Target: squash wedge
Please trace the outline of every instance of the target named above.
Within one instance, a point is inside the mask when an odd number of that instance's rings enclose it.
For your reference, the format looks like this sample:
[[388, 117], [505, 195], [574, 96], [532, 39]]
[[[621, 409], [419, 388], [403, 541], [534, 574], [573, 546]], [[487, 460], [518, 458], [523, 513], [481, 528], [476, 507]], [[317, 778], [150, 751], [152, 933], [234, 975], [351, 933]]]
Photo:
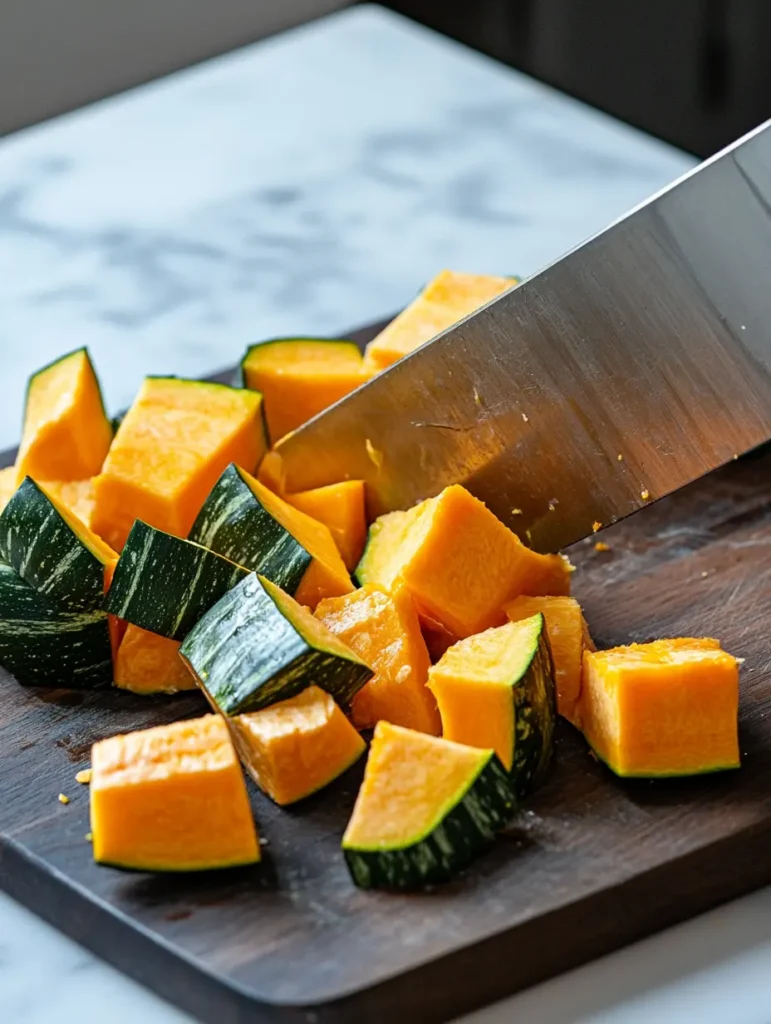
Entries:
[[454, 485], [406, 512], [390, 513], [376, 521], [370, 529], [367, 546], [355, 573], [360, 583], [377, 583], [389, 591], [400, 578], [410, 591], [420, 615], [440, 624], [459, 639], [505, 622], [504, 604], [519, 595], [565, 594], [569, 592], [571, 566], [561, 555], [542, 555], [530, 550], [476, 498], [460, 485]]
[[328, 527], [295, 508], [242, 469], [232, 465], [225, 470], [207, 498], [190, 532], [190, 539], [266, 577], [296, 598], [300, 603], [314, 608], [322, 597], [346, 594], [354, 588]]
[[326, 599], [317, 606], [315, 616], [374, 669], [374, 675], [353, 698], [351, 713], [354, 724], [360, 729], [372, 729], [380, 719], [436, 736], [441, 732], [441, 724], [434, 696], [427, 687], [429, 657], [412, 600], [405, 587], [399, 587], [391, 594], [371, 584], [343, 597]]
[[647, 777], [691, 775], [739, 767], [738, 722], [739, 664], [736, 658], [721, 650], [718, 640], [703, 638], [681, 638], [584, 653], [583, 685], [581, 699], [581, 718], [584, 735], [595, 753], [616, 775]]
[[364, 364], [376, 372], [388, 367], [517, 283], [516, 278], [474, 275], [443, 270], [423, 290], [420, 295], [368, 344]]
[[23, 685], [65, 687], [76, 689], [93, 689], [111, 685], [112, 678], [112, 647], [109, 617], [102, 610], [70, 611], [59, 608], [23, 580], [8, 563], [0, 558], [0, 664]]
[[260, 848], [243, 777], [225, 722], [216, 714], [112, 737], [94, 744], [91, 758], [90, 809], [94, 860], [100, 864], [138, 871], [195, 871], [255, 864], [260, 861]]
[[128, 624], [115, 656], [114, 669], [114, 686], [139, 694], [174, 693], [198, 688], [196, 682], [179, 656], [180, 643], [140, 628], [132, 624]]
[[367, 529], [364, 482], [360, 480], [351, 480], [310, 490], [285, 495], [285, 500], [294, 507], [327, 526], [330, 531], [348, 571], [352, 572], [360, 560], [366, 541]]
[[26, 397], [22, 437], [16, 462], [16, 478], [19, 483], [28, 475], [41, 480], [71, 480], [92, 477], [100, 472], [113, 438], [112, 426], [105, 412], [99, 384], [87, 350], [83, 348], [62, 357], [35, 373], [29, 380]]
[[27, 583], [58, 606], [68, 610], [101, 610], [105, 593], [118, 560], [117, 554], [44, 487], [27, 477], [20, 485], [0, 515], [0, 553]]
[[528, 619], [488, 630], [457, 643], [429, 671], [429, 685], [437, 700], [442, 720], [443, 737], [483, 749], [492, 748], [511, 775], [514, 792], [522, 800], [540, 781], [552, 758], [555, 715], [555, 684], [543, 617], [540, 613]]
[[247, 771], [258, 786], [279, 805], [292, 804], [322, 789], [349, 768], [365, 752], [366, 744], [329, 694], [315, 686], [311, 686], [295, 696], [259, 711], [228, 719], [236, 748]]
[[248, 574], [248, 570], [197, 544], [163, 532], [137, 520], [132, 529], [114, 571], [112, 582], [104, 603], [106, 610], [116, 617], [167, 638], [181, 641], [204, 614], [226, 593]]
[[522, 596], [506, 605], [505, 610], [510, 621], [515, 622], [529, 618], [538, 613], [543, 614], [554, 665], [557, 712], [580, 729], [580, 718], [579, 709], [581, 686], [583, 654], [585, 649], [594, 649], [582, 611], [577, 601], [569, 597], [530, 597]]
[[121, 423], [101, 474], [95, 479], [92, 528], [120, 552], [136, 518], [178, 537], [186, 537], [203, 501], [226, 466], [235, 461], [250, 470], [255, 470], [266, 449], [261, 396], [257, 393], [213, 383], [179, 379], [148, 377]]
[[202, 617], [183, 642], [180, 653], [214, 708], [224, 715], [231, 716], [258, 710], [296, 695], [311, 685], [320, 686], [345, 706], [372, 675], [372, 669], [300, 604], [264, 577], [250, 574]]
[[372, 374], [364, 368], [361, 352], [353, 342], [314, 338], [286, 338], [266, 341], [249, 347], [241, 365], [244, 386], [263, 393], [269, 438], [273, 445], [283, 437], [368, 380]]
[[409, 889], [445, 880], [479, 854], [511, 817], [514, 802], [509, 778], [492, 750], [479, 750], [380, 721], [375, 730], [363, 782], [341, 845], [354, 883], [363, 888]]

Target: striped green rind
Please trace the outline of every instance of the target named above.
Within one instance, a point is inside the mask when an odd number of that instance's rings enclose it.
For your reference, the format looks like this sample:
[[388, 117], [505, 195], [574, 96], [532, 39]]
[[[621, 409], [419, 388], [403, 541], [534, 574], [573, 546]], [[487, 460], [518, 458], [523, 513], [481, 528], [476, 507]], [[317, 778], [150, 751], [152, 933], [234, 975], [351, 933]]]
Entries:
[[446, 880], [474, 859], [492, 840], [497, 832], [509, 821], [515, 806], [510, 777], [495, 754], [491, 753], [466, 790], [458, 794], [458, 800], [431, 832], [410, 845], [398, 848], [358, 849], [343, 842], [343, 850], [347, 865], [355, 884], [361, 888], [410, 889]]
[[26, 477], [0, 515], [0, 554], [29, 585], [64, 609], [75, 611], [101, 610], [104, 598], [104, 565], [81, 540], [40, 487], [30, 477]]
[[311, 554], [265, 509], [246, 481], [240, 469], [232, 463], [223, 473], [208, 496], [190, 531], [189, 539], [235, 562], [263, 575], [291, 595], [296, 591], [312, 560]]
[[313, 621], [313, 636], [303, 623], [303, 610], [293, 601], [295, 615], [285, 594], [283, 608], [271, 592], [271, 584], [252, 573], [228, 593], [192, 629], [180, 648], [180, 655], [189, 666], [214, 707], [224, 715], [231, 716], [258, 710], [278, 701], [288, 699], [313, 684], [327, 691], [341, 704], [347, 704], [372, 675], [372, 670], [319, 622]]
[[108, 612], [135, 625], [171, 639], [182, 641], [200, 618], [232, 588], [248, 574], [248, 570], [199, 545], [163, 532], [137, 520], [132, 528], [116, 568], [104, 605]]
[[337, 339], [314, 337], [281, 337], [263, 340], [248, 347], [244, 356], [241, 360], [239, 382], [242, 387], [247, 388], [248, 386], [246, 379], [247, 364], [250, 359], [268, 347], [277, 344], [285, 344], [295, 342], [315, 342], [319, 344], [331, 346], [342, 346], [353, 349], [358, 355], [361, 351], [355, 342], [345, 339]]
[[112, 681], [112, 660], [108, 616], [101, 610], [73, 612], [60, 609], [24, 581], [7, 562], [0, 560], [0, 664], [22, 684], [87, 689], [109, 686]]
[[520, 801], [536, 788], [549, 766], [553, 753], [553, 736], [556, 717], [554, 671], [552, 658], [542, 617], [539, 612], [541, 626], [531, 659], [525, 671], [514, 685], [513, 692], [515, 707], [515, 741], [511, 774], [515, 795]]

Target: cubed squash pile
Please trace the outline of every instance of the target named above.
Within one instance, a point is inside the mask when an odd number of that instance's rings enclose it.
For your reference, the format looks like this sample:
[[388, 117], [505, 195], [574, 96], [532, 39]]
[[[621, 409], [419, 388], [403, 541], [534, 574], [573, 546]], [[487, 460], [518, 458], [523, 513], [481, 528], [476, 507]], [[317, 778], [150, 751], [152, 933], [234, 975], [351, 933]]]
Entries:
[[[516, 282], [444, 272], [362, 353], [350, 342], [295, 338], [255, 344], [244, 357], [240, 387], [151, 376], [114, 432], [88, 352], [79, 349], [33, 375], [29, 384], [17, 465], [0, 471], [0, 662], [22, 685], [129, 691], [123, 701], [193, 690], [212, 713], [102, 740], [92, 750], [91, 823], [95, 861], [139, 871], [191, 871], [249, 866], [261, 860], [255, 816], [264, 797], [283, 807], [310, 798], [335, 800], [335, 789], [314, 798], [367, 755], [362, 782], [341, 848], [353, 882], [363, 888], [407, 889], [440, 882], [465, 867], [487, 847], [550, 772], [557, 715], [582, 731], [596, 757], [618, 776], [662, 777], [737, 768], [739, 661], [710, 639], [673, 639], [596, 651], [579, 603], [570, 595], [572, 567], [564, 555], [533, 552], [464, 487], [456, 484], [415, 506], [367, 521], [364, 482], [351, 479], [302, 493], [285, 493], [272, 443]], [[244, 772], [262, 795], [250, 794]], [[587, 758], [586, 770], [605, 770]]]

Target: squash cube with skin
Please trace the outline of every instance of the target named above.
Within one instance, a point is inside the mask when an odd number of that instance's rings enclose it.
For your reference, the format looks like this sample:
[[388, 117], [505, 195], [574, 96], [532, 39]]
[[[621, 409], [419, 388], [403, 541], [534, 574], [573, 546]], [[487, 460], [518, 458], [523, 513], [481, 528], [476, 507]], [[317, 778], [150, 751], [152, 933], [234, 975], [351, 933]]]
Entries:
[[183, 379], [146, 377], [137, 397], [121, 423], [100, 475], [94, 481], [93, 529], [117, 550], [122, 548], [136, 518], [173, 535], [185, 538], [204, 500], [225, 467], [234, 462], [254, 471], [267, 448], [262, 414], [262, 397], [256, 392], [210, 383]]
[[580, 698], [583, 655], [584, 649], [595, 650], [585, 620], [578, 602], [571, 597], [531, 597], [521, 596], [505, 606], [505, 611], [510, 621], [516, 622], [539, 613], [543, 614], [555, 672], [557, 712], [580, 729]]
[[552, 758], [555, 715], [555, 689], [552, 661], [547, 641], [543, 615], [539, 613], [528, 619], [494, 628], [462, 640], [449, 649], [429, 672], [429, 686], [438, 701], [444, 738], [483, 749], [492, 748], [511, 775], [514, 792], [519, 799], [524, 798], [541, 780]]
[[689, 775], [740, 767], [738, 735], [739, 665], [737, 658], [721, 650], [719, 641], [707, 638], [679, 638], [585, 653], [581, 702], [581, 718], [584, 735], [595, 753], [617, 776], [644, 777]]
[[506, 621], [503, 605], [520, 595], [565, 594], [569, 593], [571, 566], [563, 556], [539, 554], [529, 549], [481, 502], [460, 485], [453, 485], [406, 512], [393, 512], [381, 517], [371, 526], [366, 549], [355, 573], [360, 583], [376, 583], [390, 590], [399, 578], [407, 586], [420, 615], [443, 626], [457, 638], [464, 638]]
[[23, 431], [16, 463], [16, 480], [20, 483], [27, 475], [39, 480], [73, 480], [89, 478], [100, 472], [113, 438], [112, 426], [106, 415], [98, 381], [87, 350], [83, 348], [62, 357], [39, 371], [30, 378], [26, 396]]
[[180, 691], [197, 689], [197, 684], [179, 656], [180, 642], [150, 632], [132, 624], [128, 624], [115, 656], [114, 667], [114, 686], [139, 694], [174, 693]]
[[260, 849], [243, 776], [225, 722], [216, 714], [113, 737], [93, 744], [91, 761], [90, 806], [94, 859], [101, 864], [142, 871], [195, 871], [255, 864], [260, 860]]
[[244, 385], [262, 393], [265, 401], [265, 412], [270, 440], [273, 446], [282, 438], [368, 380], [372, 374], [364, 366], [361, 353], [353, 342], [325, 339], [289, 338], [265, 341], [250, 347], [241, 363]]
[[364, 549], [367, 531], [365, 500], [365, 486], [363, 480], [351, 480], [310, 490], [285, 495], [285, 499], [289, 504], [327, 526], [331, 533], [348, 572], [354, 570]]
[[444, 270], [437, 275], [423, 290], [419, 296], [408, 306], [367, 345], [364, 364], [375, 371], [383, 370], [513, 286], [516, 282], [515, 278], [475, 275]]
[[180, 653], [213, 707], [227, 717], [258, 710], [295, 696], [312, 684], [328, 691], [342, 706], [347, 706], [374, 672], [360, 657], [314, 617], [312, 613], [264, 577], [251, 573], [204, 615], [184, 640]]
[[294, 803], [325, 787], [350, 767], [365, 751], [367, 745], [329, 694], [317, 687], [311, 686], [296, 696], [274, 704], [260, 711], [228, 719], [236, 748], [246, 769], [256, 784], [280, 806]]
[[448, 879], [482, 851], [511, 817], [514, 801], [509, 778], [493, 751], [473, 748], [380, 721], [376, 726], [363, 781], [342, 842], [343, 852], [354, 883], [363, 888], [411, 889]]
[[190, 531], [190, 539], [247, 568], [265, 576], [303, 604], [314, 609], [320, 598], [350, 593], [354, 587], [328, 526], [294, 507], [239, 467], [231, 465], [223, 473], [204, 503]]
[[316, 617], [374, 669], [375, 674], [353, 698], [351, 713], [354, 724], [360, 729], [372, 728], [381, 720], [434, 735], [439, 735], [441, 724], [434, 696], [427, 687], [429, 656], [412, 599], [405, 587], [398, 587], [391, 594], [373, 585], [367, 585], [349, 595], [323, 600], [316, 609]]

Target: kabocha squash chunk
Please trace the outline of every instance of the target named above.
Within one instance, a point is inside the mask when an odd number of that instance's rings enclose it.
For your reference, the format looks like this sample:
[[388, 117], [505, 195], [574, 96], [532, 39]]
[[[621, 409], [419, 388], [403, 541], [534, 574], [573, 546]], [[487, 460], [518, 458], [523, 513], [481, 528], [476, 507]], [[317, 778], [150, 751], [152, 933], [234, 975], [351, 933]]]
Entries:
[[138, 520], [134, 524], [115, 569], [112, 582], [105, 601], [106, 610], [121, 619], [167, 638], [181, 641], [200, 618], [229, 590], [248, 574], [248, 570], [197, 544], [160, 531]]
[[40, 482], [47, 492], [62, 505], [73, 513], [80, 521], [91, 529], [91, 521], [94, 504], [93, 479], [87, 479], [67, 481], [53, 480]]
[[105, 592], [118, 559], [117, 554], [41, 485], [26, 477], [0, 515], [0, 553], [27, 583], [58, 606], [67, 610], [101, 610]]
[[372, 728], [381, 719], [434, 735], [439, 735], [441, 725], [435, 699], [427, 686], [429, 657], [416, 611], [406, 588], [400, 587], [390, 594], [378, 587], [368, 585], [347, 596], [323, 600], [316, 608], [316, 617], [374, 669], [375, 674], [353, 698], [351, 713], [354, 724], [361, 729]]
[[256, 784], [279, 805], [286, 805], [298, 801], [325, 787], [355, 762], [366, 749], [366, 744], [329, 694], [312, 685], [296, 696], [256, 712], [229, 719], [235, 744], [244, 765]]
[[581, 705], [582, 729], [592, 749], [617, 775], [647, 777], [688, 775], [739, 767], [738, 724], [739, 669], [737, 659], [720, 649], [718, 640], [681, 638], [585, 653]]
[[269, 438], [274, 443], [368, 380], [371, 374], [364, 369], [361, 352], [353, 342], [324, 339], [289, 338], [266, 341], [249, 347], [242, 363], [242, 373], [245, 386], [261, 392], [264, 396]]
[[100, 610], [74, 612], [60, 609], [23, 580], [8, 563], [0, 559], [0, 664], [22, 684], [28, 685], [91, 689], [110, 685], [112, 678], [112, 649], [108, 616]]
[[350, 577], [328, 528], [292, 506], [243, 470], [233, 465], [225, 470], [205, 502], [190, 532], [190, 539], [266, 577], [296, 598], [300, 603], [314, 608], [322, 597], [349, 593], [353, 588]]
[[114, 666], [114, 686], [140, 694], [169, 693], [197, 689], [197, 684], [178, 654], [180, 643], [129, 624], [118, 648]]
[[101, 864], [140, 871], [192, 871], [254, 864], [260, 860], [260, 849], [242, 773], [224, 720], [214, 714], [204, 717], [117, 736], [93, 744], [90, 795], [91, 824], [94, 860]]
[[481, 750], [382, 722], [376, 726], [363, 782], [341, 846], [354, 882], [362, 888], [412, 888], [446, 879], [469, 862], [489, 843], [511, 816], [514, 802], [509, 778], [492, 750]]
[[22, 438], [16, 462], [16, 478], [19, 483], [27, 476], [42, 480], [71, 480], [91, 477], [99, 473], [109, 450], [113, 435], [112, 426], [106, 415], [97, 378], [85, 347], [62, 357], [30, 377], [26, 398]]
[[257, 393], [218, 384], [172, 378], [146, 378], [134, 402], [121, 423], [102, 472], [94, 482], [93, 530], [120, 551], [136, 518], [176, 536], [186, 537], [205, 497], [227, 465], [234, 462], [254, 471], [266, 449], [261, 396]]
[[405, 513], [391, 513], [376, 521], [370, 531], [367, 546], [355, 573], [360, 583], [377, 583], [389, 590], [400, 577], [411, 593], [420, 614], [444, 626], [459, 639], [505, 622], [504, 603], [521, 594], [568, 594], [571, 566], [561, 555], [541, 555], [529, 549], [477, 499], [461, 486], [454, 485]]
[[466, 274], [444, 270], [428, 284], [418, 297], [367, 345], [365, 363], [375, 371], [384, 369], [459, 321], [515, 284], [517, 279]]
[[323, 688], [345, 706], [372, 675], [371, 669], [307, 610], [265, 578], [251, 574], [202, 617], [183, 642], [180, 653], [215, 709], [227, 716], [258, 710], [296, 695], [312, 684]]
[[511, 774], [514, 791], [518, 799], [524, 798], [539, 782], [552, 757], [555, 705], [553, 668], [542, 615], [538, 614], [528, 619], [495, 628], [468, 638], [451, 647], [429, 672], [429, 685], [438, 701], [444, 738], [482, 748], [493, 748], [504, 766]]
[[285, 501], [328, 527], [348, 571], [353, 571], [361, 557], [366, 540], [367, 530], [364, 481], [351, 480], [314, 489], [285, 495]]
[[580, 727], [579, 703], [581, 687], [583, 653], [585, 649], [593, 649], [587, 626], [578, 602], [571, 597], [528, 597], [522, 596], [507, 605], [505, 611], [510, 621], [517, 622], [539, 613], [543, 614], [554, 665], [557, 711], [575, 726]]

